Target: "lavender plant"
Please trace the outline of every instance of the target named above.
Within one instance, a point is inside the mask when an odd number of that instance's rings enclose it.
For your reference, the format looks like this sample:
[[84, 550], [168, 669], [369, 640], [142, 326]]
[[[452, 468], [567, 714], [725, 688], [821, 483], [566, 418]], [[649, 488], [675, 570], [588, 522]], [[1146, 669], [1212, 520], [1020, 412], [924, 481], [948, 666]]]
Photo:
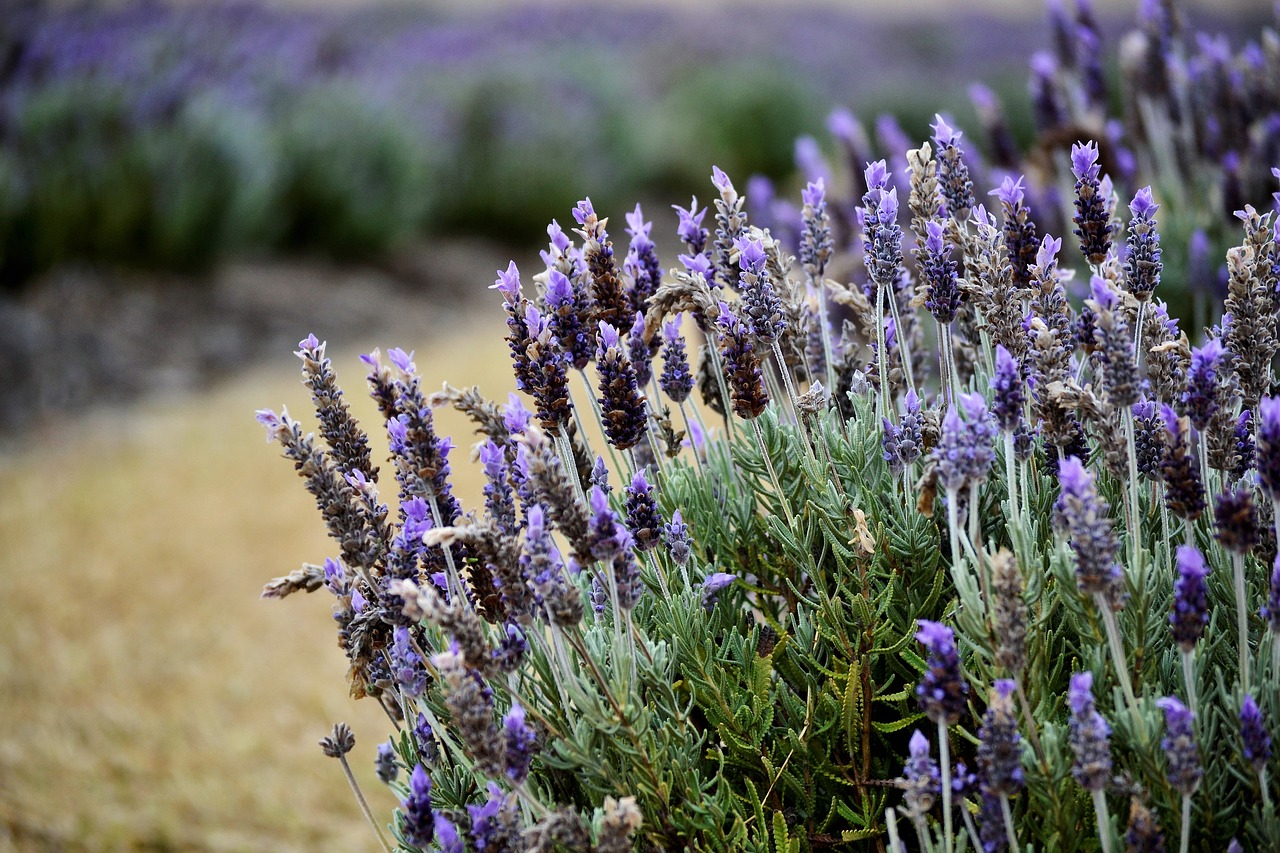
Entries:
[[[1126, 226], [1115, 190], [1163, 155], [1134, 141], [1132, 174], [1111, 175], [1101, 154], [1114, 140], [1079, 138], [1045, 172], [999, 182], [1000, 218], [990, 212], [958, 131], [940, 116], [929, 144], [850, 170], [847, 199], [811, 182], [802, 198], [807, 223], [789, 236], [761, 226], [725, 171], [713, 170], [717, 229], [703, 229], [696, 201], [680, 214], [681, 267], [663, 274], [646, 259], [662, 245], [638, 210], [629, 217], [634, 259], [617, 265], [603, 218], [587, 200], [577, 206], [580, 247], [553, 224], [545, 274], [499, 273], [518, 394], [502, 407], [469, 390], [426, 397], [413, 358], [397, 349], [363, 358], [384, 425], [395, 486], [380, 480], [369, 439], [347, 410], [322, 343], [309, 336], [298, 351], [316, 407], [318, 438], [285, 413], [258, 413], [321, 509], [339, 556], [271, 582], [264, 595], [329, 590], [353, 695], [381, 703], [396, 731], [375, 766], [403, 804], [386, 826], [401, 850], [712, 850], [925, 849], [1153, 850], [1176, 837], [1181, 850], [1280, 845], [1271, 745], [1280, 699], [1275, 501], [1280, 403], [1273, 397], [1278, 251], [1275, 212], [1245, 204], [1228, 264], [1232, 283], [1195, 347], [1163, 301], [1162, 186], [1137, 190]], [[484, 506], [463, 508], [450, 489], [450, 441], [435, 432], [433, 408], [454, 405], [475, 422], [486, 479]], [[1102, 108], [1087, 4], [1077, 3], [1073, 58], [1064, 103]], [[823, 206], [855, 212], [842, 239], [823, 235]], [[1029, 192], [1068, 199], [1059, 212], [1023, 204]], [[904, 206], [888, 164], [900, 159], [909, 171]], [[671, 406], [685, 414], [687, 448], [669, 426]], [[918, 239], [914, 261], [900, 247], [907, 227]], [[839, 122], [842, 144], [859, 148], [858, 135]], [[702, 348], [696, 383], [687, 354]]]

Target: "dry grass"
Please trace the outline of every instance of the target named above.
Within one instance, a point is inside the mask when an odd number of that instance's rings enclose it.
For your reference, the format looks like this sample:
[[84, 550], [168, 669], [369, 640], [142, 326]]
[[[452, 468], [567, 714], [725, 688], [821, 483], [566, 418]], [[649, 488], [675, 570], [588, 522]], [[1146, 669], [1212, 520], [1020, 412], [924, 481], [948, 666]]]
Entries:
[[[371, 776], [374, 747], [390, 729], [378, 706], [346, 698], [344, 668], [323, 593], [273, 602], [257, 598], [264, 580], [333, 554], [309, 498], [252, 419], [253, 408], [285, 404], [298, 416], [309, 410], [291, 355], [282, 352], [276, 364], [206, 395], [91, 419], [43, 437], [0, 463], [0, 586], [5, 594], [0, 647], [0, 850], [353, 850], [374, 848], [336, 763], [323, 757], [315, 742], [340, 718], [351, 722], [358, 739], [354, 762], [377, 815], [389, 816], [394, 797]], [[502, 317], [493, 312], [418, 350], [418, 363], [431, 389], [446, 377], [504, 399], [511, 379], [499, 345]], [[451, 412], [441, 416], [441, 430], [462, 445], [455, 455], [463, 500], [474, 503], [480, 490], [464, 459], [471, 441], [468, 427]], [[373, 422], [354, 351], [330, 353], [366, 424]]]

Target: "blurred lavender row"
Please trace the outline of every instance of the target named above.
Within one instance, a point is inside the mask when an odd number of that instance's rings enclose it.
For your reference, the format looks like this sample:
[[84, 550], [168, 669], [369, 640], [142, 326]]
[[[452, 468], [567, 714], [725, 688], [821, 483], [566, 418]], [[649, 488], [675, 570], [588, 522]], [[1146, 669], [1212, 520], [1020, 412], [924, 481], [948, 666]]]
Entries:
[[[622, 198], [690, 193], [712, 161], [737, 173], [781, 177], [791, 170], [794, 137], [820, 131], [828, 109], [844, 103], [866, 117], [890, 110], [915, 137], [941, 102], [978, 77], [1014, 94], [1006, 110], [1023, 143], [1031, 136], [1024, 49], [1049, 43], [1050, 30], [1037, 18], [998, 22], [984, 17], [891, 23], [833, 10], [765, 9], [680, 13], [669, 10], [595, 9], [588, 21], [573, 7], [525, 7], [451, 19], [425, 9], [300, 10], [237, 3], [176, 6], [140, 2], [102, 8], [32, 7], [0, 21], [0, 281], [12, 287], [66, 261], [198, 271], [232, 252], [314, 250], [340, 258], [372, 256], [417, 235], [455, 231], [492, 236], [534, 232], [539, 224], [587, 193], [611, 210]], [[1131, 20], [1102, 20], [1099, 31], [1111, 38]], [[1214, 21], [1214, 27], [1248, 30], [1252, 21]]]

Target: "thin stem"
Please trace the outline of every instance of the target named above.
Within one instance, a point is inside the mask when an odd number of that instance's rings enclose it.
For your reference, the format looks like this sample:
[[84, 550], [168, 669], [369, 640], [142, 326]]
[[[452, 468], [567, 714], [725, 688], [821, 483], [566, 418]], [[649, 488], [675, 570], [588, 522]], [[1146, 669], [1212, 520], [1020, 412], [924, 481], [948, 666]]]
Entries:
[[953, 853], [954, 847], [954, 841], [952, 835], [952, 817], [950, 753], [948, 728], [945, 722], [938, 721], [941, 793], [942, 797], [944, 832], [944, 845], [946, 853]]
[[566, 466], [565, 471], [573, 486], [576, 497], [583, 505], [587, 505], [582, 485], [567, 434], [563, 429], [554, 436], [554, 442], [561, 455], [561, 461]]
[[979, 834], [969, 809], [966, 805], [962, 804], [959, 810], [962, 817], [969, 840], [975, 851], [979, 851], [983, 850], [983, 846], [980, 840]]
[[1128, 534], [1132, 554], [1131, 573], [1136, 573], [1139, 568], [1142, 542], [1141, 531], [1141, 519], [1139, 510], [1138, 477], [1135, 442], [1135, 428], [1131, 407], [1125, 407], [1123, 411], [1123, 419], [1129, 470], [1128, 486], [1129, 504], [1129, 529]]
[[775, 491], [786, 515], [789, 527], [794, 530], [796, 526], [796, 520], [771, 460], [758, 419], [751, 419], [750, 423], [752, 424], [761, 454], [769, 476]]
[[836, 388], [835, 379], [835, 368], [833, 362], [833, 350], [831, 336], [831, 330], [828, 315], [827, 296], [825, 284], [818, 280], [815, 284], [818, 291], [818, 303], [827, 382], [828, 388], [832, 389]]
[[1002, 793], [999, 797], [1007, 839], [1010, 851], [1019, 851], [1019, 847], [1017, 841], [1009, 799], [1007, 794]]
[[1272, 802], [1268, 788], [1265, 765], [1258, 773], [1259, 784], [1263, 806], [1263, 810], [1265, 814], [1273, 814]]
[[915, 389], [910, 351], [906, 331], [902, 323], [897, 301], [896, 293], [891, 287], [888, 292], [891, 314], [895, 324], [896, 339], [898, 344], [899, 356], [902, 362], [907, 388], [911, 390]]
[[716, 376], [718, 387], [720, 393], [727, 439], [732, 441], [734, 429], [733, 424], [733, 412], [731, 398], [725, 378], [720, 354], [714, 340], [709, 340], [707, 345], [710, 350], [713, 370]]
[[1004, 433], [1005, 453], [1005, 462], [1008, 498], [1010, 505], [1010, 513], [1009, 520], [1011, 526], [1018, 524], [1019, 516], [1017, 478], [1015, 469], [1014, 446], [1014, 438], [1012, 433]]
[[[458, 602], [466, 599], [461, 579], [452, 556], [450, 544], [441, 544], [441, 548], [445, 557], [446, 563], [448, 585], [450, 589], [450, 596], [457, 595]], [[434, 523], [437, 528], [444, 526], [436, 494], [431, 494], [428, 501], [432, 514]]]
[[1185, 793], [1182, 798], [1180, 838], [1179, 849], [1180, 853], [1188, 853], [1189, 849], [1191, 814], [1191, 797]]
[[[696, 465], [700, 473], [704, 473], [704, 464], [701, 456], [693, 440], [693, 432], [686, 407], [683, 401], [676, 405], [680, 413], [686, 429], [686, 433], [689, 437], [690, 448], [692, 450]], [[705, 442], [707, 439], [705, 428], [699, 421]], [[695, 415], [697, 414], [695, 406]]]
[[1102, 853], [1112, 853], [1112, 844], [1109, 813], [1104, 790], [1099, 789], [1091, 791], [1098, 828], [1098, 834], [1102, 849]]
[[345, 755], [338, 755], [340, 762], [353, 793], [365, 818], [375, 833], [381, 846], [387, 853], [391, 853], [391, 849], [380, 827], [374, 818], [367, 802], [350, 767]]
[[879, 380], [878, 409], [878, 417], [887, 418], [890, 410], [887, 402], [889, 389], [887, 361], [887, 350], [885, 329], [884, 302], [886, 287], [882, 284], [876, 283], [876, 294], [875, 317], [877, 338], [876, 343]]
[[1197, 719], [1199, 718], [1198, 705], [1193, 662], [1193, 650], [1181, 650], [1181, 660], [1185, 686], [1187, 692], [1188, 706]]
[[1114, 613], [1102, 593], [1096, 591], [1093, 595], [1095, 604], [1100, 613], [1103, 621], [1114, 668], [1130, 710], [1136, 720], [1140, 719], [1136, 701], [1129, 675], [1122, 641]]
[[772, 349], [778, 364], [780, 373], [782, 377], [800, 433], [803, 439], [806, 450], [812, 458], [817, 459], [816, 453], [813, 449], [813, 440], [805, 423], [797, 402], [797, 394], [791, 373], [785, 362], [779, 342], [775, 339], [772, 344]]
[[1246, 599], [1243, 555], [1232, 551], [1233, 580], [1236, 602], [1240, 683], [1242, 688], [1247, 690], [1250, 683], [1250, 665], [1248, 643], [1248, 604]]
[[890, 839], [890, 849], [891, 853], [905, 853], [905, 848], [902, 844], [898, 831], [895, 809], [891, 807], [886, 809], [885, 815], [888, 832]]

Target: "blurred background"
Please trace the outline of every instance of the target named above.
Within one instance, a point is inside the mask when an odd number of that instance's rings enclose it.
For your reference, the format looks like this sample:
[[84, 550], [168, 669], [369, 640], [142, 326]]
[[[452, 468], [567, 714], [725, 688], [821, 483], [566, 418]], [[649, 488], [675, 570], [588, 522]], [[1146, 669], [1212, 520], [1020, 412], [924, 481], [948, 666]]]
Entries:
[[[849, 2], [540, 4], [509, 2], [161, 2], [45, 3], [0, 1], [0, 555], [0, 850], [352, 850], [372, 847], [339, 768], [314, 745], [336, 719], [349, 719], [357, 733], [356, 768], [380, 818], [395, 804], [371, 774], [374, 748], [390, 726], [377, 707], [346, 698], [343, 660], [323, 600], [258, 601], [262, 582], [331, 554], [309, 498], [251, 418], [264, 405], [308, 411], [290, 353], [309, 331], [330, 342], [329, 352], [364, 421], [373, 422], [355, 355], [376, 345], [413, 347], [429, 388], [446, 379], [503, 400], [511, 385], [500, 344], [504, 321], [488, 285], [512, 257], [532, 276], [550, 219], [569, 225], [574, 202], [588, 195], [621, 235], [622, 213], [642, 202], [665, 260], [674, 261], [674, 203], [710, 198], [710, 165], [722, 166], [742, 188], [752, 175], [769, 177], [785, 207], [807, 176], [844, 156], [827, 125], [833, 109], [851, 109], [881, 152], [924, 141], [936, 110], [977, 131], [969, 84], [981, 80], [999, 97], [1014, 142], [1029, 147], [1037, 134], [1028, 84], [1028, 56], [1053, 47], [1042, 4], [1028, 0]], [[1240, 45], [1272, 17], [1268, 2], [1185, 3], [1188, 17]], [[1114, 42], [1134, 21], [1136, 2], [1096, 1], [1099, 32]], [[480, 489], [458, 462], [459, 493], [472, 504]], [[467, 427], [443, 414], [441, 431], [468, 446]]]

